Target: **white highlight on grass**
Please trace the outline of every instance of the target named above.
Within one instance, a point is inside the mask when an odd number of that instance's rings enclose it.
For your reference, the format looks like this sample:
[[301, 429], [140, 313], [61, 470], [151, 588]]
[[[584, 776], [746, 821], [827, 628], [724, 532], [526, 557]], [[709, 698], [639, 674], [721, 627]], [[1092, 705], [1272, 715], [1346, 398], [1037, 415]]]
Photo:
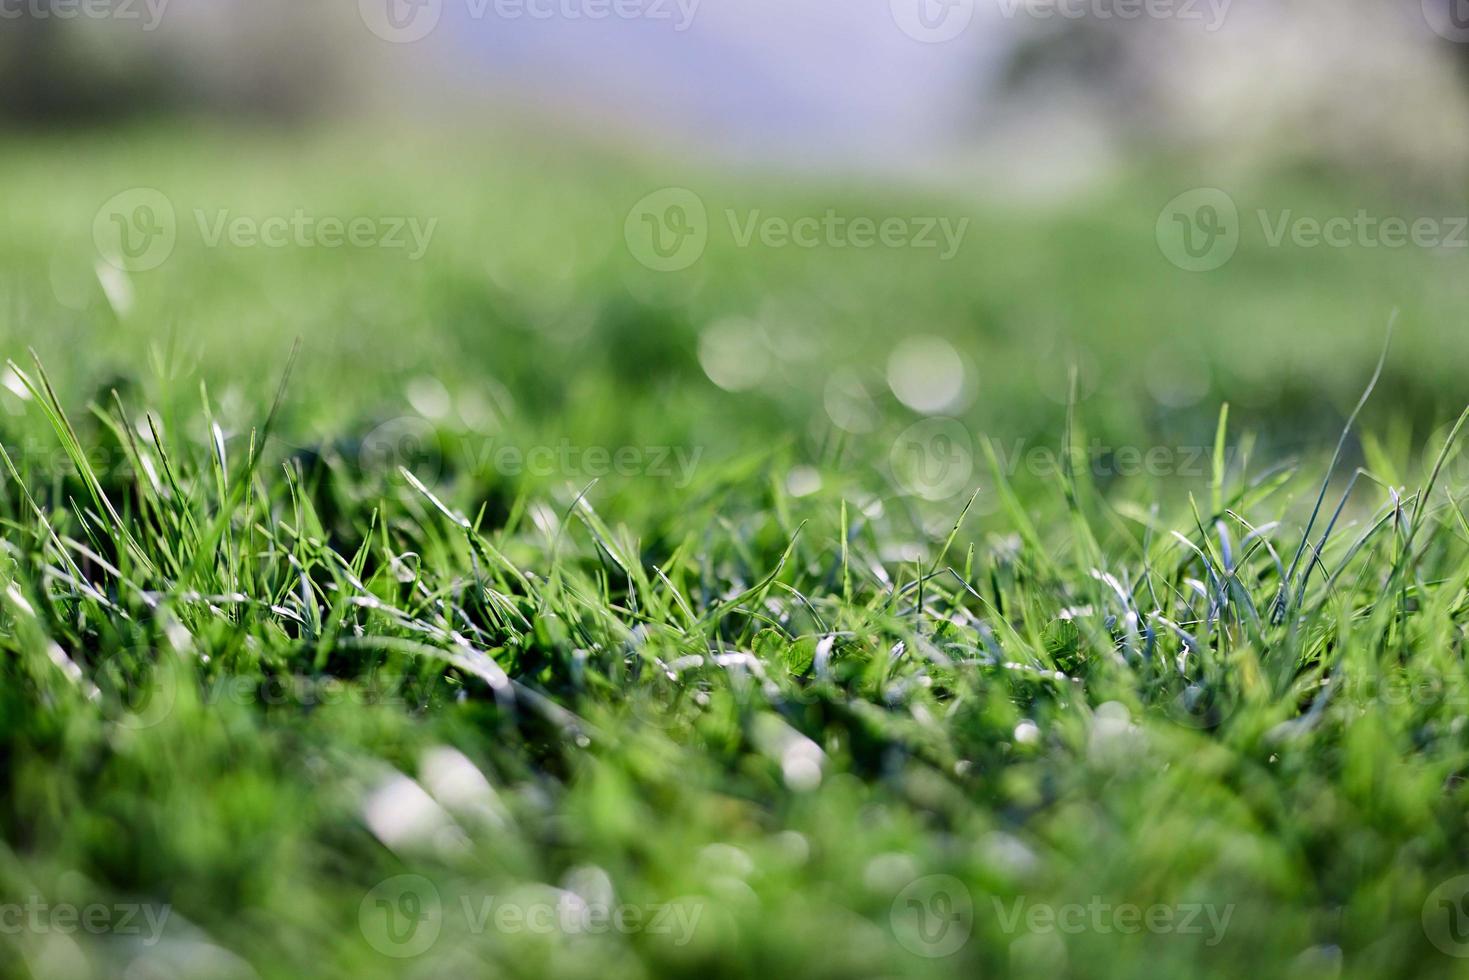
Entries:
[[17, 401], [6, 399], [0, 404], [9, 415], [24, 415], [25, 407], [17, 402], [26, 402], [31, 400], [31, 394], [25, 387], [21, 379], [14, 370], [7, 367], [0, 371], [0, 386], [15, 396]]
[[412, 379], [407, 383], [405, 392], [408, 402], [416, 412], [428, 419], [443, 419], [449, 417], [452, 407], [451, 394], [441, 381], [431, 376], [421, 376]]
[[966, 374], [962, 359], [956, 349], [945, 339], [929, 336], [907, 338], [895, 348], [888, 361], [887, 379], [893, 394], [907, 407], [926, 414], [940, 413], [957, 405], [964, 393]]
[[742, 879], [749, 877], [755, 870], [755, 863], [748, 853], [740, 847], [728, 843], [718, 842], [706, 846], [700, 851], [698, 861], [700, 867], [706, 874], [721, 875]]
[[744, 317], [732, 317], [716, 321], [704, 330], [699, 338], [698, 355], [701, 366], [710, 380], [725, 390], [737, 392], [753, 389], [765, 379], [771, 367], [771, 356], [758, 324]]
[[124, 318], [131, 312], [135, 304], [135, 294], [131, 281], [126, 272], [102, 260], [98, 260], [95, 266], [96, 275], [105, 297], [117, 317]]
[[543, 502], [539, 501], [528, 506], [527, 511], [533, 523], [541, 533], [553, 539], [559, 531], [561, 526], [560, 518], [556, 511]]
[[19, 588], [17, 583], [11, 582], [6, 589], [6, 595], [15, 606], [23, 613], [31, 618], [35, 618], [35, 610], [23, 595]]
[[980, 849], [986, 866], [1014, 877], [1025, 877], [1035, 872], [1040, 866], [1040, 859], [1032, 849], [1019, 838], [1001, 831], [993, 831], [984, 836], [980, 842]]
[[576, 897], [580, 904], [588, 907], [611, 908], [617, 903], [617, 897], [613, 883], [608, 873], [601, 867], [594, 865], [581, 865], [570, 870], [562, 878], [561, 883], [562, 891]]
[[1105, 703], [1096, 709], [1092, 722], [1088, 745], [1088, 755], [1091, 762], [1104, 766], [1118, 767], [1137, 763], [1146, 747], [1143, 731], [1132, 721], [1130, 712], [1126, 705], [1115, 701]]
[[894, 894], [920, 875], [918, 867], [911, 855], [899, 852], [889, 852], [874, 856], [867, 862], [863, 872], [863, 882], [869, 891], [879, 894]]
[[808, 496], [817, 492], [821, 489], [823, 482], [819, 471], [809, 466], [798, 466], [791, 469], [786, 478], [786, 490], [792, 496], [798, 498]]
[[819, 787], [822, 778], [821, 757], [818, 749], [816, 753], [801, 751], [788, 752], [782, 761], [782, 772], [787, 786], [794, 791], [808, 791]]
[[30, 951], [31, 966], [39, 975], [81, 977], [95, 976], [90, 962], [76, 941], [70, 936], [60, 932], [51, 931], [39, 933]]
[[837, 427], [855, 434], [871, 433], [876, 427], [879, 415], [876, 404], [857, 373], [849, 369], [839, 369], [828, 378], [823, 395], [823, 403], [828, 416]]
[[819, 745], [778, 718], [771, 715], [761, 715], [755, 723], [752, 739], [762, 752], [779, 763], [786, 786], [795, 791], [808, 791], [817, 788], [821, 783], [826, 756]]
[[460, 394], [457, 400], [457, 409], [461, 420], [473, 431], [481, 433], [498, 430], [501, 426], [501, 414], [494, 404], [481, 392], [475, 389], [471, 389]]
[[426, 751], [420, 761], [420, 775], [427, 789], [439, 803], [454, 813], [475, 818], [496, 827], [506, 827], [509, 822], [508, 813], [489, 781], [470, 759], [456, 749], [445, 746], [437, 746]]
[[445, 810], [416, 782], [400, 773], [393, 773], [377, 785], [363, 802], [363, 818], [374, 835], [386, 846], [396, 851], [409, 851], [433, 849], [460, 850], [468, 842]]
[[799, 832], [791, 830], [784, 830], [774, 835], [772, 839], [783, 856], [795, 865], [804, 865], [809, 861], [811, 852], [810, 842], [804, 835]]

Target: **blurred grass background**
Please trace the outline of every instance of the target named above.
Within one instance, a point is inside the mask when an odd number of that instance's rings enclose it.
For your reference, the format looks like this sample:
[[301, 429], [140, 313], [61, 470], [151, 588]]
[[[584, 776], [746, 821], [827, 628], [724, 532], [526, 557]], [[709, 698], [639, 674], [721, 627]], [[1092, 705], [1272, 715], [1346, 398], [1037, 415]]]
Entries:
[[[7, 178], [0, 201], [9, 347], [35, 346], [69, 395], [82, 400], [118, 383], [140, 386], [165, 420], [182, 424], [198, 405], [195, 378], [209, 382], [242, 430], [300, 337], [302, 389], [332, 394], [288, 401], [282, 436], [296, 446], [357, 434], [414, 411], [406, 392], [415, 377], [432, 376], [478, 420], [489, 414], [525, 445], [564, 438], [578, 444], [703, 446], [713, 460], [781, 438], [816, 453], [835, 427], [827, 406], [834, 387], [859, 393], [869, 429], [915, 419], [889, 389], [886, 369], [893, 351], [915, 336], [944, 338], [963, 360], [964, 393], [952, 415], [1000, 439], [1055, 440], [1064, 414], [1070, 370], [1077, 370], [1080, 405], [1094, 436], [1123, 444], [1207, 445], [1220, 401], [1230, 401], [1235, 420], [1287, 453], [1332, 431], [1369, 371], [1394, 310], [1401, 328], [1376, 418], [1390, 417], [1404, 439], [1419, 440], [1450, 417], [1464, 389], [1455, 367], [1467, 342], [1457, 320], [1464, 293], [1460, 249], [1269, 246], [1256, 215], [1436, 215], [1367, 187], [1283, 179], [1232, 188], [1244, 228], [1239, 253], [1213, 273], [1186, 273], [1167, 262], [1153, 234], [1161, 205], [1192, 183], [1161, 164], [1051, 207], [847, 182], [743, 179], [599, 150], [545, 134], [481, 139], [437, 131], [355, 130], [313, 137], [156, 127], [123, 132], [19, 137], [6, 143]], [[928, 216], [969, 224], [955, 259], [943, 262], [935, 250], [739, 247], [725, 216], [820, 217], [831, 209], [846, 217]], [[422, 260], [391, 249], [207, 246], [200, 226], [221, 214], [258, 219], [300, 211], [315, 217], [410, 219], [433, 231]], [[622, 238], [626, 214], [645, 193], [662, 186], [697, 187], [710, 215], [710, 247], [689, 270], [660, 274], [640, 266]], [[99, 264], [92, 220], [108, 197], [137, 186], [160, 190], [177, 210], [178, 244], [161, 268], [130, 274]], [[700, 341], [712, 335], [750, 352], [757, 370], [738, 392], [719, 388], [700, 365]], [[123, 291], [110, 301], [98, 272]]]
[[[791, 75], [753, 72], [769, 43], [806, 44], [767, 4], [708, 9], [707, 65], [683, 47], [615, 45], [581, 77], [565, 66], [607, 38], [549, 31], [523, 44], [449, 28], [417, 61], [364, 35], [351, 9], [228, 4], [176, 7], [157, 38], [113, 46], [96, 24], [5, 26], [3, 68], [17, 97], [0, 144], [0, 350], [19, 361], [34, 347], [87, 447], [110, 439], [89, 403], [153, 413], [183, 459], [209, 457], [201, 382], [235, 460], [268, 410], [294, 342], [302, 345], [266, 462], [300, 464], [321, 542], [349, 556], [365, 540], [458, 586], [474, 564], [432, 526], [435, 513], [389, 471], [345, 474], [381, 426], [409, 424], [412, 465], [450, 507], [518, 526], [501, 545], [513, 560], [547, 577], [559, 558], [608, 584], [596, 546], [562, 541], [556, 517], [589, 482], [576, 473], [507, 473], [483, 455], [484, 445], [680, 447], [699, 456], [692, 483], [611, 474], [586, 495], [649, 563], [694, 552], [710, 603], [758, 580], [791, 549], [793, 582], [825, 582], [850, 511], [870, 520], [869, 576], [934, 557], [964, 500], [911, 501], [894, 486], [894, 441], [923, 416], [894, 381], [894, 353], [922, 339], [920, 370], [964, 381], [942, 412], [1001, 444], [1060, 445], [1072, 372], [1084, 434], [1112, 446], [1210, 448], [1224, 401], [1233, 433], [1257, 433], [1258, 470], [1297, 453], [1319, 465], [1371, 372], [1394, 315], [1395, 343], [1351, 457], [1409, 476], [1466, 402], [1465, 249], [1269, 247], [1254, 214], [1434, 216], [1463, 214], [1457, 51], [1415, 19], [1411, 44], [1363, 11], [1273, 14], [1242, 4], [1211, 60], [1179, 67], [1164, 26], [1037, 25], [1011, 60], [913, 45], [862, 47], [871, 12], [836, 21], [851, 51]], [[293, 976], [310, 967], [341, 975], [976, 975], [1334, 975], [1390, 976], [1453, 968], [1425, 947], [1419, 907], [1460, 850], [1453, 761], [1404, 759], [1405, 748], [1455, 743], [1462, 715], [1368, 717], [1279, 758], [1261, 737], [1271, 715], [1249, 716], [1236, 744], [1172, 725], [1141, 765], [1120, 765], [1071, 707], [1134, 693], [1109, 679], [1075, 699], [1038, 681], [983, 678], [940, 727], [921, 720], [950, 706], [915, 680], [914, 712], [890, 711], [880, 679], [856, 675], [862, 696], [756, 711], [730, 686], [587, 672], [551, 616], [511, 657], [610, 737], [589, 750], [537, 719], [515, 723], [435, 661], [313, 658], [311, 644], [273, 620], [197, 627], [198, 664], [170, 667], [166, 630], [72, 615], [90, 669], [157, 659], [170, 704], [157, 723], [141, 727], [59, 692], [27, 661], [0, 690], [1, 894], [61, 901], [167, 901], [177, 916], [161, 947], [32, 935], [5, 947], [0, 969], [20, 975]], [[640, 903], [700, 895], [706, 927], [685, 947], [638, 934], [606, 942], [448, 932], [425, 959], [389, 962], [364, 935], [360, 903], [385, 878], [408, 872], [432, 878], [445, 904], [548, 886]], [[1237, 908], [1226, 952], [1175, 937], [1005, 935], [988, 897], [1063, 903], [1097, 894], [1138, 902], [1204, 900]], [[954, 260], [917, 250], [737, 247], [723, 215], [821, 216], [832, 208], [847, 217], [929, 216], [970, 223]], [[428, 250], [206, 247], [194, 212], [263, 218], [294, 214], [436, 220]], [[884, 927], [902, 882], [939, 869], [960, 874], [984, 903], [963, 953], [941, 962], [905, 956]], [[993, 483], [981, 477], [968, 543], [1051, 655], [1075, 654], [1052, 630], [1067, 594], [1031, 578]], [[1201, 185], [1227, 189], [1243, 219], [1240, 250], [1221, 270], [1190, 274], [1168, 263], [1154, 232], [1166, 202]], [[219, 677], [359, 676], [373, 665], [407, 673], [407, 707], [238, 703], [197, 693]], [[688, 270], [653, 273], [628, 250], [623, 225], [638, 200], [664, 186], [695, 190], [710, 214], [710, 246]], [[127, 274], [100, 260], [92, 226], [108, 199], [136, 187], [158, 190], [177, 211], [178, 244], [159, 268]], [[0, 394], [0, 437], [47, 508], [78, 492], [36, 407], [10, 373]], [[395, 848], [365, 811], [419, 812], [403, 773], [413, 773], [475, 839], [466, 851], [414, 838]], [[832, 762], [817, 793], [796, 792], [757, 729], [822, 731]], [[1144, 511], [1208, 492], [1206, 473], [1098, 480], [1110, 501]], [[1007, 79], [985, 98], [956, 83], [958, 111], [907, 130], [894, 121], [934, 109], [900, 82], [907, 67], [933, 65], [910, 84]], [[1052, 479], [1023, 468], [1009, 475], [1049, 542], [1074, 543]], [[7, 480], [7, 573], [43, 538]], [[772, 663], [810, 667], [818, 629], [788, 644], [760, 641]], [[1262, 31], [1292, 76], [1250, 66]], [[1184, 94], [1164, 98], [1137, 65], [1156, 65]], [[1457, 635], [1447, 628], [1415, 638], [1434, 657]], [[1013, 734], [1034, 718], [1047, 741], [1028, 749]], [[833, 8], [814, 3], [799, 23], [830, 28]], [[667, 111], [677, 122], [651, 140], [639, 126]], [[6, 605], [7, 638], [26, 637], [27, 621]], [[1290, 493], [1292, 515], [1315, 494], [1310, 481]], [[297, 502], [274, 482], [283, 521]], [[842, 84], [870, 74], [863, 99]]]

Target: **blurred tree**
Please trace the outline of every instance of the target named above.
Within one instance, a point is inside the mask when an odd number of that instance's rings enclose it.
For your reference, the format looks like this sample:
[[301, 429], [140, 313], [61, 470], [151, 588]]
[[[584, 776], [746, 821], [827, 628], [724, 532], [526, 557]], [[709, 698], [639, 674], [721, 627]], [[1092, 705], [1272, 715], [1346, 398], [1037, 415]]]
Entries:
[[93, 7], [109, 16], [80, 16], [74, 2], [62, 7], [58, 0], [27, 0], [21, 5], [6, 5], [0, 29], [0, 122], [25, 125], [67, 125], [181, 111], [286, 119], [306, 116], [338, 100], [348, 90], [345, 51], [362, 32], [353, 9], [350, 22], [336, 5], [285, 0], [220, 0], [207, 4], [119, 5]]
[[1434, 26], [1432, 4], [1463, 6], [1463, 39], [1469, 42], [1469, 1], [1454, 0], [1298, 0], [1290, 5], [1242, 1], [1163, 6], [1177, 17], [1121, 17], [1111, 0], [1084, 5], [1087, 16], [1062, 16], [1055, 0], [1033, 0], [1016, 19], [1022, 30], [1001, 77], [1002, 102], [1031, 116], [1082, 119], [1126, 153], [1183, 154], [1201, 160], [1213, 171], [1283, 169], [1390, 180], [1395, 187], [1455, 193], [1464, 180], [1469, 159], [1469, 129], [1445, 122], [1469, 115], [1469, 91], [1458, 68], [1469, 63], [1469, 44], [1444, 40], [1457, 20]]
[[28, 125], [78, 122], [115, 116], [148, 107], [166, 108], [171, 101], [169, 93], [179, 91], [165, 62], [160, 59], [131, 59], [114, 50], [110, 57], [90, 44], [74, 22], [35, 12], [34, 4], [28, 4], [25, 11], [13, 11], [0, 30], [0, 87], [7, 95], [0, 103], [0, 118]]

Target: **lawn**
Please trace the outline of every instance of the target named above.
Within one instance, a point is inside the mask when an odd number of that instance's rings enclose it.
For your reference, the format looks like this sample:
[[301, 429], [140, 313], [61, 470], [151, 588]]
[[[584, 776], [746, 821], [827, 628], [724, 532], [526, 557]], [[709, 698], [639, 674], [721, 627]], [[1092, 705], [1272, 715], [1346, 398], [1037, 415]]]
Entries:
[[[0, 333], [9, 359], [0, 396], [0, 973], [21, 976], [1166, 976], [1452, 976], [1469, 953], [1469, 676], [1463, 660], [1469, 557], [1460, 430], [1468, 342], [1461, 249], [1272, 244], [1278, 215], [1443, 214], [1359, 189], [1290, 176], [1227, 187], [1242, 216], [1240, 249], [1222, 269], [1188, 273], [1170, 262], [1155, 233], [1170, 198], [1219, 181], [1142, 172], [1050, 206], [975, 187], [898, 191], [874, 181], [735, 178], [682, 161], [627, 158], [541, 135], [345, 132], [313, 137], [158, 129], [13, 139], [0, 149]], [[638, 242], [639, 203], [664, 187], [689, 191], [706, 214], [707, 246], [670, 272]], [[118, 219], [123, 233], [170, 229], [137, 253], [98, 255]]]

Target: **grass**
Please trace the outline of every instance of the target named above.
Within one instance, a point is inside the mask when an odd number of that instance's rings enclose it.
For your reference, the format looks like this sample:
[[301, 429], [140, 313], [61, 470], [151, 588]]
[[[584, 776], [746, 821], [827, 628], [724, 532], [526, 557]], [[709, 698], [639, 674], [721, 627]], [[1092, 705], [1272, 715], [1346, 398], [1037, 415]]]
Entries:
[[[1469, 523], [1462, 509], [1460, 276], [1439, 254], [1267, 249], [1253, 241], [1219, 273], [1189, 276], [1166, 265], [1151, 236], [1158, 208], [1179, 189], [1139, 180], [1052, 211], [871, 190], [746, 184], [554, 148], [423, 153], [348, 136], [301, 145], [161, 132], [22, 142], [6, 148], [7, 375], [0, 614], [0, 969], [11, 975], [374, 975], [1427, 976], [1454, 974], [1464, 893]], [[661, 185], [697, 186], [712, 211], [973, 214], [976, 229], [953, 264], [914, 254], [740, 249], [723, 239], [688, 273], [650, 274], [620, 244], [626, 207]], [[159, 270], [98, 281], [89, 233], [97, 206], [127, 186], [160, 188], [188, 224], [193, 210], [441, 217], [423, 262], [378, 250], [208, 248], [189, 233]], [[888, 355], [911, 335], [946, 337], [963, 360], [966, 393], [951, 429], [935, 429], [885, 390]], [[1236, 194], [1328, 210], [1357, 201], [1347, 190], [1283, 184]], [[710, 382], [726, 362], [765, 370], [738, 393]], [[1400, 318], [1375, 391], [1357, 418], [1393, 307]], [[97, 930], [60, 916], [99, 907]]]

